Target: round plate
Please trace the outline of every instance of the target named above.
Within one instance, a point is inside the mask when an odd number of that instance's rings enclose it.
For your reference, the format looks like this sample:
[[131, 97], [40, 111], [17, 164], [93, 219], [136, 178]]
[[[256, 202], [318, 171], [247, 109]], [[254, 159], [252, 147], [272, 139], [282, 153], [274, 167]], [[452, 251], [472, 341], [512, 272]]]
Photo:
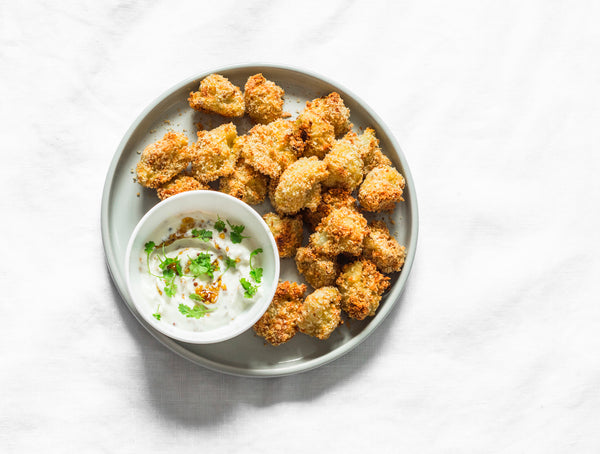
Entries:
[[[102, 200], [101, 217], [102, 236], [108, 267], [116, 286], [128, 308], [142, 325], [161, 343], [190, 361], [216, 371], [243, 376], [266, 377], [289, 375], [318, 367], [338, 358], [354, 348], [376, 329], [389, 313], [403, 290], [415, 256], [418, 224], [417, 206], [413, 181], [405, 158], [389, 130], [375, 113], [356, 96], [344, 88], [322, 77], [300, 69], [269, 65], [244, 65], [216, 69], [184, 81], [171, 88], [149, 105], [134, 122], [120, 143], [107, 174]], [[398, 203], [393, 213], [366, 217], [386, 220], [391, 231], [400, 243], [407, 247], [407, 257], [402, 271], [391, 276], [391, 288], [383, 297], [376, 315], [363, 321], [348, 320], [334, 331], [328, 340], [323, 341], [300, 334], [285, 344], [275, 347], [268, 345], [250, 330], [235, 338], [218, 344], [195, 345], [177, 341], [163, 335], [148, 325], [136, 311], [127, 292], [125, 282], [124, 259], [127, 243], [136, 224], [148, 210], [158, 202], [156, 191], [143, 188], [134, 181], [134, 169], [145, 146], [161, 138], [167, 130], [184, 131], [193, 143], [198, 126], [210, 129], [230, 120], [219, 116], [197, 112], [190, 108], [187, 101], [189, 93], [198, 89], [200, 80], [210, 73], [220, 73], [239, 87], [243, 87], [248, 77], [259, 72], [285, 89], [285, 109], [295, 117], [304, 107], [306, 101], [337, 91], [351, 111], [351, 120], [357, 133], [368, 127], [372, 127], [380, 141], [380, 147], [406, 179], [405, 202]], [[283, 259], [281, 267], [281, 280], [303, 281], [297, 272], [293, 259]], [[253, 126], [246, 116], [240, 119], [232, 119], [240, 135], [245, 133]], [[261, 215], [271, 210], [269, 201], [254, 207]]]

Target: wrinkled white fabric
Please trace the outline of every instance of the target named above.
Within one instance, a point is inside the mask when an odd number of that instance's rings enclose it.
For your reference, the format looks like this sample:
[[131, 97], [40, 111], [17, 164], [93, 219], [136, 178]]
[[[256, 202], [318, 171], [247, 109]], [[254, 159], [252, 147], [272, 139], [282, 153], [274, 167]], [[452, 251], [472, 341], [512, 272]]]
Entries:
[[[464, 452], [591, 453], [600, 451], [600, 278], [600, 152], [600, 27], [600, 3], [592, 1], [227, 2], [104, 1], [0, 1], [0, 119], [2, 164], [0, 170], [3, 253], [0, 263], [1, 305], [0, 354], [0, 452]], [[105, 267], [100, 231], [100, 199], [106, 172], [120, 138], [143, 108], [166, 88], [190, 76], [218, 66], [259, 61], [302, 66], [342, 83], [363, 98], [390, 126], [411, 165], [421, 212], [417, 258], [405, 292], [391, 316], [368, 340], [346, 356], [317, 370], [286, 378], [263, 380], [226, 376], [193, 365], [160, 345], [138, 324], [118, 296]]]

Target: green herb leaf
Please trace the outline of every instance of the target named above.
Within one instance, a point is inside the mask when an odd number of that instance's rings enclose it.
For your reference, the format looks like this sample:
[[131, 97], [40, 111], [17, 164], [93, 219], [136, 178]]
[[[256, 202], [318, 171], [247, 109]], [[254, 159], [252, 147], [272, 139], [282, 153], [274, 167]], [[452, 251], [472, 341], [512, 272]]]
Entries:
[[147, 255], [149, 256], [153, 251], [155, 247], [155, 243], [152, 241], [150, 241], [145, 244], [144, 249]]
[[181, 314], [182, 314], [189, 318], [194, 318], [198, 319], [205, 316], [208, 313], [212, 311], [202, 305], [196, 305], [192, 308], [184, 304], [179, 304], [178, 308]]
[[194, 277], [200, 277], [204, 275], [209, 276], [212, 280], [214, 277], [214, 271], [219, 269], [218, 265], [213, 265], [211, 262], [211, 257], [209, 253], [200, 253], [195, 259], [190, 258], [190, 262], [189, 269]]
[[243, 236], [242, 233], [244, 231], [245, 227], [244, 225], [233, 225], [227, 221], [227, 224], [231, 227], [230, 238], [232, 242], [232, 243], [237, 244], [242, 242], [243, 238], [250, 238], [247, 236]]
[[205, 242], [208, 242], [211, 238], [212, 240], [212, 231], [201, 229], [202, 230], [193, 229], [192, 232], [192, 236], [201, 240]]
[[203, 298], [198, 295], [194, 293], [192, 294], [190, 294], [189, 297], [191, 299], [198, 302], [203, 302], [204, 300]]
[[214, 224], [214, 228], [219, 232], [223, 232], [225, 229], [225, 223], [223, 220], [222, 221], [218, 215], [218, 219]]
[[261, 268], [254, 268], [252, 264], [252, 257], [258, 254], [263, 252], [262, 248], [258, 248], [251, 252], [249, 259], [249, 262], [251, 270], [249, 274], [257, 283], [261, 283], [263, 273], [263, 269]]
[[230, 268], [236, 269], [236, 263], [237, 263], [235, 259], [232, 259], [226, 256], [225, 259], [225, 263], [226, 267], [225, 272]]
[[240, 282], [245, 291], [244, 296], [244, 297], [248, 298], [252, 298], [256, 293], [258, 288], [257, 286], [253, 285], [247, 280], [244, 278], [240, 278]]
[[161, 262], [159, 266], [162, 271], [163, 269], [163, 276], [170, 278], [176, 274], [182, 276], [183, 272], [178, 258], [170, 258], [165, 256], [165, 259]]
[[171, 297], [175, 296], [177, 289], [177, 288], [176, 284], [172, 281], [168, 283], [167, 282], [164, 288], [164, 290], [165, 294], [169, 297]]
[[161, 319], [161, 314], [157, 312], [157, 313], [152, 314], [154, 318], [160, 321]]

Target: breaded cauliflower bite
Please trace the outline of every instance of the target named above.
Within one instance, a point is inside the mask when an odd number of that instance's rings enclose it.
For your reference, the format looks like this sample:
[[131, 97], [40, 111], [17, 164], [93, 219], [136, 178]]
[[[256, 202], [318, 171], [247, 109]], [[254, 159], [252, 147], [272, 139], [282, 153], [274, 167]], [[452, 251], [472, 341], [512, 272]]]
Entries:
[[283, 97], [285, 93], [283, 89], [271, 81], [267, 79], [260, 73], [250, 77], [245, 85], [244, 92], [244, 96], [246, 111], [252, 120], [258, 123], [267, 124], [275, 120], [290, 115], [283, 112], [283, 106], [284, 102]]
[[208, 185], [204, 185], [192, 177], [183, 174], [178, 176], [173, 180], [165, 184], [157, 189], [157, 194], [160, 200], [164, 200], [179, 193], [196, 190], [205, 190], [210, 189]]
[[282, 258], [295, 256], [297, 248], [301, 246], [303, 234], [303, 223], [300, 215], [293, 217], [280, 216], [275, 213], [266, 213], [263, 217], [275, 239], [280, 257]]
[[204, 184], [213, 181], [222, 176], [227, 176], [233, 173], [235, 164], [239, 156], [239, 149], [234, 146], [237, 136], [236, 126], [229, 122], [209, 131], [201, 131], [197, 132], [198, 138], [192, 149], [192, 172], [194, 177]]
[[384, 221], [375, 221], [368, 226], [368, 232], [363, 241], [363, 257], [373, 262], [382, 273], [387, 274], [400, 271], [404, 263], [406, 256], [406, 248], [398, 243], [390, 234], [390, 233]]
[[321, 160], [331, 148], [335, 141], [335, 135], [333, 126], [328, 121], [318, 114], [312, 111], [304, 110], [298, 117], [295, 122], [294, 138], [295, 142], [297, 149], [302, 152], [305, 157], [317, 156]]
[[359, 137], [353, 132], [348, 132], [343, 139], [336, 141], [332, 148], [322, 161], [327, 165], [329, 174], [322, 186], [331, 187], [340, 187], [352, 191], [359, 186], [363, 178], [363, 161], [356, 143]]
[[211, 74], [202, 80], [199, 87], [199, 91], [190, 93], [188, 100], [190, 107], [196, 110], [216, 113], [226, 117], [239, 117], [243, 115], [245, 110], [244, 98], [239, 87], [235, 86], [226, 78], [218, 74]]
[[297, 157], [296, 152], [291, 143], [292, 126], [292, 122], [285, 120], [278, 120], [265, 125], [255, 125], [243, 138], [241, 145], [241, 154], [247, 163], [263, 174], [276, 179], [291, 164], [296, 161]]
[[274, 297], [267, 310], [253, 327], [256, 334], [264, 338], [272, 345], [276, 346], [288, 341], [297, 333], [297, 324], [302, 306], [302, 299], [307, 286], [293, 282], [286, 281], [278, 284]]
[[394, 209], [396, 203], [404, 200], [402, 196], [405, 185], [405, 181], [403, 177], [395, 168], [388, 166], [378, 166], [369, 172], [359, 189], [358, 198], [360, 204], [366, 211], [390, 211]]
[[167, 132], [162, 139], [149, 145], [142, 151], [140, 160], [136, 167], [137, 180], [142, 186], [150, 188], [157, 188], [171, 180], [175, 176], [184, 170], [188, 165], [191, 159], [187, 138], [183, 133]]
[[306, 208], [314, 210], [320, 202], [321, 182], [326, 178], [328, 174], [326, 165], [315, 157], [309, 158], [301, 158], [286, 168], [279, 179], [278, 183], [273, 196], [274, 205], [277, 211], [284, 214], [294, 214], [304, 208]]
[[246, 163], [243, 158], [238, 160], [232, 174], [219, 180], [219, 191], [230, 195], [239, 199], [248, 204], [253, 205], [261, 203], [265, 199], [267, 190], [268, 178], [257, 171]]
[[371, 262], [367, 260], [358, 260], [344, 266], [340, 275], [336, 282], [338, 288], [342, 296], [341, 307], [351, 318], [362, 320], [369, 316], [373, 316], [379, 306], [382, 294], [389, 287], [389, 278], [378, 272], [376, 266]]
[[375, 135], [375, 131], [371, 128], [366, 128], [364, 132], [358, 138], [357, 142], [362, 160], [364, 164], [363, 171], [364, 175], [366, 175], [374, 168], [380, 166], [391, 166], [392, 164], [388, 157], [384, 155], [379, 146], [379, 141]]
[[305, 222], [314, 230], [324, 217], [330, 213], [332, 209], [344, 206], [356, 210], [356, 200], [347, 189], [333, 188], [323, 192], [322, 191], [320, 203], [314, 211], [308, 210], [303, 210], [302, 214]]
[[350, 111], [345, 105], [340, 95], [336, 92], [332, 92], [327, 96], [315, 99], [310, 102], [308, 102], [305, 110], [314, 112], [326, 120], [333, 126], [335, 135], [338, 136], [345, 133], [350, 129], [351, 125], [349, 121]]
[[296, 250], [295, 262], [298, 270], [312, 287], [316, 289], [321, 287], [333, 285], [339, 273], [339, 267], [335, 258], [317, 254], [311, 247], [301, 247]]
[[317, 253], [332, 256], [344, 253], [351, 255], [360, 255], [362, 251], [363, 243], [364, 238], [367, 232], [367, 220], [356, 210], [345, 207], [341, 207], [332, 209], [329, 215], [322, 219], [321, 223], [316, 227], [316, 232], [311, 235], [309, 240], [309, 244]]
[[323, 340], [328, 338], [341, 322], [341, 311], [340, 307], [341, 299], [341, 295], [338, 289], [332, 286], [319, 288], [307, 296], [301, 308], [300, 316], [298, 322], [299, 331], [303, 333], [317, 338]]

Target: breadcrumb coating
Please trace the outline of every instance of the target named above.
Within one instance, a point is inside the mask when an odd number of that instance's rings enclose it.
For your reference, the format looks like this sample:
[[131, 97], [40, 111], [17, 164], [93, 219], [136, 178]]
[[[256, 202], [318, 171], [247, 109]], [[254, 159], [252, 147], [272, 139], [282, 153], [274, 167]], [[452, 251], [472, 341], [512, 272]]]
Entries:
[[359, 186], [363, 178], [363, 163], [357, 143], [359, 137], [351, 131], [346, 134], [343, 139], [336, 141], [332, 148], [323, 160], [327, 166], [329, 174], [327, 178], [323, 181], [323, 186], [330, 187], [340, 187], [352, 191]]
[[371, 262], [367, 260], [358, 260], [344, 266], [340, 275], [337, 280], [336, 283], [342, 297], [341, 307], [351, 318], [362, 320], [369, 316], [373, 316], [379, 306], [382, 294], [389, 287], [389, 278], [378, 272], [376, 266]]
[[305, 157], [317, 156], [321, 160], [331, 148], [335, 141], [335, 135], [333, 126], [321, 116], [313, 111], [309, 110], [304, 110], [298, 117], [294, 125], [294, 136], [295, 144], [303, 144], [301, 145], [295, 145], [297, 149], [302, 152]]
[[405, 185], [405, 181], [403, 177], [395, 168], [388, 166], [378, 166], [369, 172], [359, 189], [358, 198], [359, 202], [363, 209], [370, 211], [390, 211], [394, 209], [396, 203], [404, 200], [402, 196]]
[[283, 112], [283, 108], [284, 102], [283, 98], [285, 91], [273, 82], [266, 79], [261, 73], [248, 77], [244, 90], [244, 96], [246, 111], [252, 120], [258, 123], [267, 124], [278, 119], [290, 115]]
[[404, 263], [406, 256], [406, 248], [398, 243], [390, 234], [390, 233], [384, 221], [375, 221], [368, 226], [368, 232], [363, 241], [363, 257], [373, 262], [382, 273], [387, 274], [400, 271]]
[[315, 99], [307, 103], [306, 110], [314, 112], [326, 120], [333, 126], [335, 135], [338, 136], [347, 132], [352, 127], [349, 121], [350, 111], [345, 105], [343, 100], [337, 92], [333, 92], [326, 96]]
[[303, 234], [303, 223], [300, 215], [293, 217], [280, 216], [271, 212], [263, 215], [263, 217], [275, 239], [280, 257], [282, 258], [295, 256], [297, 248], [301, 246]]
[[137, 180], [142, 186], [150, 188], [157, 188], [171, 180], [175, 176], [184, 170], [188, 165], [191, 159], [187, 138], [183, 133], [167, 132], [160, 140], [147, 146], [142, 152], [140, 160], [136, 167], [136, 172]]
[[239, 87], [235, 86], [226, 78], [218, 74], [210, 74], [202, 80], [199, 87], [199, 91], [190, 93], [188, 100], [190, 107], [196, 110], [216, 113], [226, 117], [239, 117], [243, 115], [245, 110], [244, 98]]
[[256, 334], [264, 338], [272, 345], [276, 346], [288, 341], [297, 333], [297, 324], [302, 306], [302, 299], [307, 286], [293, 282], [286, 281], [278, 284], [274, 297], [267, 310], [253, 327]]
[[302, 215], [305, 222], [314, 230], [324, 217], [328, 215], [333, 208], [338, 208], [344, 206], [356, 210], [356, 200], [347, 189], [333, 188], [323, 192], [322, 191], [320, 203], [314, 211], [308, 210], [303, 210]]
[[315, 157], [309, 158], [301, 158], [285, 169], [280, 178], [273, 196], [274, 205], [277, 211], [284, 214], [294, 214], [304, 208], [315, 209], [319, 203], [321, 198], [321, 187], [320, 183], [326, 178], [328, 174], [326, 165]]
[[367, 231], [367, 220], [356, 210], [345, 207], [333, 208], [330, 213], [323, 219], [309, 239], [309, 244], [317, 253], [332, 256], [344, 253], [351, 255], [360, 255], [362, 251], [362, 244]]
[[317, 338], [323, 340], [328, 338], [341, 322], [341, 295], [338, 289], [332, 286], [319, 288], [307, 296], [301, 308], [300, 316], [298, 322], [298, 328], [300, 332]]
[[198, 138], [192, 149], [192, 172], [194, 177], [204, 184], [213, 181], [222, 176], [227, 176], [233, 173], [235, 164], [239, 156], [239, 148], [234, 146], [237, 136], [236, 126], [229, 122], [209, 131], [201, 131], [197, 132]]
[[160, 200], [164, 200], [179, 193], [196, 190], [206, 190], [210, 189], [209, 186], [201, 183], [192, 177], [188, 175], [181, 174], [171, 181], [157, 189], [157, 194]]
[[230, 195], [239, 199], [248, 204], [253, 205], [261, 203], [265, 199], [267, 190], [268, 178], [255, 170], [255, 169], [247, 164], [242, 157], [237, 163], [231, 175], [224, 177], [219, 180], [219, 191]]
[[371, 128], [366, 128], [364, 132], [359, 136], [357, 142], [364, 165], [363, 174], [366, 175], [374, 168], [380, 166], [391, 166], [392, 164], [388, 157], [384, 155], [379, 146], [379, 141], [375, 135], [375, 131]]
[[252, 128], [244, 138], [240, 145], [242, 155], [247, 163], [263, 174], [275, 179], [291, 164], [296, 161], [297, 157], [296, 152], [291, 143], [291, 136], [293, 129], [293, 125], [291, 121], [287, 120], [277, 120], [266, 125], [257, 125]]
[[333, 285], [339, 273], [339, 267], [335, 258], [317, 254], [311, 247], [301, 247], [297, 249], [295, 259], [296, 267], [310, 285], [315, 289], [326, 286]]

